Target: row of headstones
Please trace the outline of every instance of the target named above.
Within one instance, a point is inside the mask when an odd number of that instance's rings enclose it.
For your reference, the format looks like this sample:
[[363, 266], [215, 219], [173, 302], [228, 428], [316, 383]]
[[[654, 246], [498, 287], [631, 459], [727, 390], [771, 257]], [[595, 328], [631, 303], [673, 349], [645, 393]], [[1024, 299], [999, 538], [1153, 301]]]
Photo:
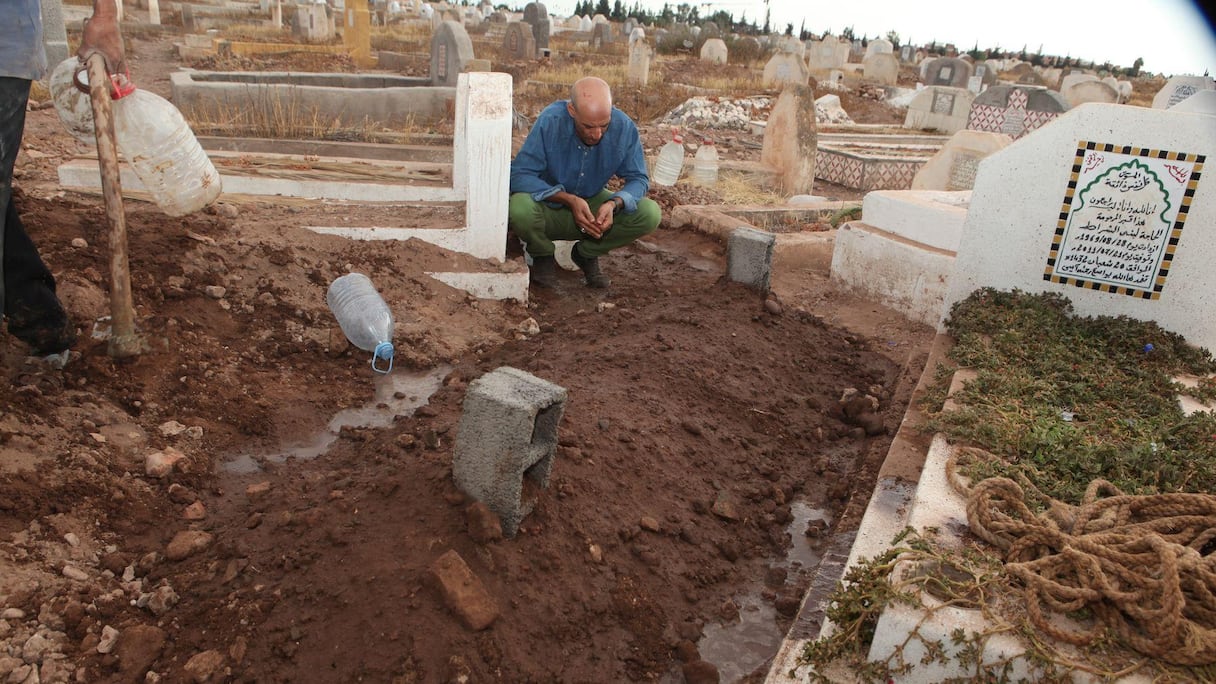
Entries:
[[[978, 95], [966, 89], [940, 85], [929, 86], [918, 92], [909, 105], [903, 127], [921, 130], [935, 130], [946, 133], [954, 133], [963, 129], [1003, 133], [1016, 140], [1043, 126], [1073, 107], [1089, 102], [1121, 104], [1109, 98], [1109, 86], [1097, 80], [1079, 80], [1073, 86], [1074, 96], [1077, 90], [1097, 90], [1097, 86], [1103, 86], [1102, 97], [1073, 103], [1058, 92], [1040, 86], [1002, 83], [988, 88]], [[1170, 79], [1154, 98], [1153, 109], [1170, 109], [1201, 90], [1216, 90], [1216, 81], [1210, 77], [1178, 76]]]

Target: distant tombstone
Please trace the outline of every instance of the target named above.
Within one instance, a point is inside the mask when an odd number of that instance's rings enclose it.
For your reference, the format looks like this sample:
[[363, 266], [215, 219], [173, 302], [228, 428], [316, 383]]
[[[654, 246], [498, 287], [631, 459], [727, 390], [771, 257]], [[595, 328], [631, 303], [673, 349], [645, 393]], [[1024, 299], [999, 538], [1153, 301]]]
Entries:
[[443, 21], [435, 31], [432, 37], [430, 49], [430, 77], [432, 86], [455, 87], [459, 75], [464, 69], [467, 63], [474, 58], [472, 43], [463, 25], [454, 21]]
[[581, 28], [581, 18], [576, 15], [567, 18], [562, 24], [565, 29], [575, 31], [579, 31]]
[[962, 191], [972, 189], [979, 161], [1007, 146], [1013, 141], [1009, 136], [998, 133], [969, 130], [960, 130], [952, 135], [948, 142], [917, 171], [911, 186], [912, 190]]
[[610, 23], [595, 23], [591, 32], [590, 45], [593, 50], [599, 50], [602, 46], [613, 42], [612, 27]]
[[785, 88], [772, 107], [764, 132], [761, 154], [761, 164], [775, 172], [782, 192], [788, 195], [811, 194], [815, 175], [817, 146], [817, 122], [813, 91], [806, 84], [792, 84]]
[[875, 54], [890, 54], [894, 52], [893, 44], [889, 41], [885, 39], [876, 39], [869, 42], [866, 48], [865, 56], [868, 57]]
[[839, 44], [837, 40], [829, 36], [826, 40], [816, 42], [812, 41], [807, 58], [810, 71], [818, 78], [832, 70], [840, 68], [843, 63], [840, 58]]
[[1062, 95], [1074, 85], [1079, 83], [1093, 81], [1098, 81], [1099, 79], [1096, 75], [1078, 71], [1074, 71], [1064, 76], [1060, 83], [1059, 91]]
[[900, 47], [900, 61], [904, 63], [908, 63], [912, 61], [914, 56], [913, 46], [909, 45], [905, 45]]
[[1096, 80], [1080, 81], [1073, 84], [1061, 92], [1061, 96], [1066, 100], [1071, 107], [1075, 107], [1085, 103], [1096, 102], [1115, 104], [1119, 102], [1119, 93], [1114, 87], [1102, 81]]
[[1035, 86], [999, 84], [989, 88], [977, 96], [972, 104], [967, 123], [968, 129], [1003, 133], [1016, 140], [1041, 127], [1069, 109], [1068, 103], [1059, 93]]
[[606, 16], [602, 14], [596, 14], [592, 19], [593, 24], [609, 24], [610, 22]]
[[972, 74], [972, 66], [965, 61], [957, 58], [942, 57], [930, 61], [925, 67], [923, 83], [927, 86], [945, 86], [965, 89]]
[[1186, 75], [1171, 77], [1158, 93], [1153, 98], [1152, 109], [1169, 109], [1193, 95], [1200, 90], [1209, 90], [1216, 89], [1216, 83], [1211, 77]]
[[622, 24], [622, 35], [629, 36], [637, 25], [636, 20], [632, 17], [627, 17]]
[[701, 25], [701, 37], [708, 38], [719, 38], [722, 32], [719, 26], [713, 22], [707, 22]]
[[638, 42], [645, 42], [646, 35], [644, 29], [640, 26], [632, 29], [632, 30], [629, 34], [628, 43], [631, 47]]
[[994, 65], [986, 61], [974, 64], [973, 77], [979, 78], [982, 85], [981, 90], [996, 83], [997, 79], [997, 70]]
[[700, 52], [700, 60], [718, 64], [726, 64], [728, 60], [728, 50], [724, 41], [719, 38], [710, 38], [703, 43]]
[[779, 52], [771, 57], [764, 69], [762, 83], [764, 87], [781, 87], [788, 84], [807, 85], [809, 81], [809, 71], [805, 63], [795, 54], [787, 52]]
[[929, 130], [952, 134], [967, 128], [968, 118], [975, 95], [966, 89], [944, 86], [927, 86], [917, 92], [909, 104], [903, 126], [910, 129], [921, 130]]
[[1059, 84], [1062, 82], [1063, 70], [1055, 67], [1038, 67], [1034, 70], [1040, 76], [1042, 84], [1050, 88], [1058, 90]]
[[865, 47], [860, 39], [852, 41], [850, 51], [851, 56], [861, 57], [864, 53]]
[[306, 41], [324, 42], [333, 38], [335, 34], [334, 23], [327, 5], [323, 4], [298, 5], [292, 23], [292, 34]]
[[[645, 40], [632, 41], [629, 50], [629, 61], [627, 71], [627, 79], [629, 83], [644, 87], [648, 84], [648, 79], [651, 55], [651, 49]], [[634, 32], [642, 30], [635, 27]]]
[[1209, 116], [1185, 113], [1165, 115], [1160, 109], [1094, 104], [1069, 111], [1035, 133], [983, 161], [977, 175], [942, 311], [981, 288], [1068, 297], [1071, 309], [1081, 317], [1122, 317], [1151, 322], [1182, 337], [1193, 348], [1216, 348], [1216, 316], [1212, 316], [1211, 292], [1216, 291], [1216, 244], [1209, 231], [1216, 223], [1216, 185], [1200, 179], [1203, 162], [1216, 156], [1216, 127]]
[[503, 40], [502, 57], [507, 60], [530, 60], [535, 58], [537, 54], [536, 44], [529, 24], [521, 22], [512, 22], [507, 25]]
[[530, 2], [524, 7], [523, 21], [531, 27], [537, 54], [541, 54], [545, 50], [549, 49], [550, 45], [551, 21], [547, 8], [544, 4], [537, 2]]
[[579, 28], [579, 32], [591, 32], [595, 24], [589, 17], [584, 16], [580, 19]]
[[797, 55], [800, 59], [804, 56], [805, 48], [804, 44], [794, 36], [782, 36], [777, 43], [777, 48], [778, 52]]
[[491, 23], [498, 24], [506, 24], [510, 22], [511, 18], [511, 14], [504, 10], [495, 10], [490, 16]]
[[688, 29], [689, 34], [694, 38], [698, 38], [700, 35], [702, 30], [700, 26], [693, 26]]
[[892, 86], [896, 85], [899, 69], [899, 62], [892, 52], [876, 52], [866, 56], [863, 62], [863, 75], [866, 80], [886, 86]]

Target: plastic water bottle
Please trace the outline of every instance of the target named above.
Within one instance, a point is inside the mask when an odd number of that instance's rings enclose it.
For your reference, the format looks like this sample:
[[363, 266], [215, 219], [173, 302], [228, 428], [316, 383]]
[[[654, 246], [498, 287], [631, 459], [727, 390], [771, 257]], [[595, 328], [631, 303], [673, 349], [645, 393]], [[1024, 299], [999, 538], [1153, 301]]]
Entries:
[[371, 363], [373, 370], [380, 373], [388, 373], [392, 369], [394, 349], [391, 341], [394, 327], [394, 319], [391, 311], [368, 277], [360, 273], [351, 272], [333, 281], [327, 291], [327, 303], [348, 340], [358, 348], [373, 352]]
[[695, 182], [704, 186], [712, 186], [716, 184], [718, 178], [719, 160], [718, 154], [712, 140], [706, 137], [694, 156], [692, 176]]
[[673, 139], [662, 147], [656, 161], [652, 178], [653, 182], [659, 185], [670, 186], [675, 184], [679, 178], [683, 166], [685, 154], [682, 137], [673, 130]]
[[218, 173], [178, 109], [167, 100], [146, 90], [137, 90], [113, 102], [115, 136], [118, 148], [161, 210], [171, 216], [184, 216], [213, 203], [221, 193], [221, 181]]
[[[52, 72], [49, 83], [49, 88], [54, 106], [61, 122], [73, 137], [92, 146], [96, 145], [95, 132], [92, 108], [89, 94], [80, 90], [74, 83], [74, 77], [79, 65], [78, 57], [72, 56], [60, 62]], [[81, 74], [81, 81], [87, 83], [87, 71]]]

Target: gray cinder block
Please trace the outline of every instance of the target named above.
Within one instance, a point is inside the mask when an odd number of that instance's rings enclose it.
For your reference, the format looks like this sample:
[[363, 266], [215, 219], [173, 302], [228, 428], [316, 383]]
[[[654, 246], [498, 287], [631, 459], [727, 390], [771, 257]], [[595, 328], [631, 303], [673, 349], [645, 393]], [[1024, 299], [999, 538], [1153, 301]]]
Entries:
[[775, 243], [775, 235], [746, 226], [741, 226], [732, 231], [728, 240], [727, 269], [728, 278], [733, 281], [742, 283], [763, 293], [770, 289], [772, 259]]
[[540, 488], [547, 488], [557, 445], [557, 430], [568, 394], [564, 388], [518, 369], [504, 366], [484, 375], [470, 383], [465, 397], [455, 445], [453, 476], [458, 487], [467, 494], [483, 502], [500, 517], [504, 534], [508, 537], [515, 536], [521, 521], [533, 508], [535, 499], [524, 500], [524, 476]]

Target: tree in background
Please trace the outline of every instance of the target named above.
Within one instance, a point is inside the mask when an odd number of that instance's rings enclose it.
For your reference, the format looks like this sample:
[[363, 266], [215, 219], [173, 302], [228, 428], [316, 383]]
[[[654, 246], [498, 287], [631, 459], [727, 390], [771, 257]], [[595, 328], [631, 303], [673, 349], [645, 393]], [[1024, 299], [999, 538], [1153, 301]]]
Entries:
[[897, 50], [901, 47], [900, 36], [896, 31], [892, 30], [886, 34], [886, 38], [892, 45], [895, 50]]
[[613, 21], [624, 21], [626, 14], [622, 0], [615, 0], [610, 16]]
[[604, 15], [605, 17], [610, 14], [611, 11], [607, 0], [599, 0], [595, 8], [595, 14]]

